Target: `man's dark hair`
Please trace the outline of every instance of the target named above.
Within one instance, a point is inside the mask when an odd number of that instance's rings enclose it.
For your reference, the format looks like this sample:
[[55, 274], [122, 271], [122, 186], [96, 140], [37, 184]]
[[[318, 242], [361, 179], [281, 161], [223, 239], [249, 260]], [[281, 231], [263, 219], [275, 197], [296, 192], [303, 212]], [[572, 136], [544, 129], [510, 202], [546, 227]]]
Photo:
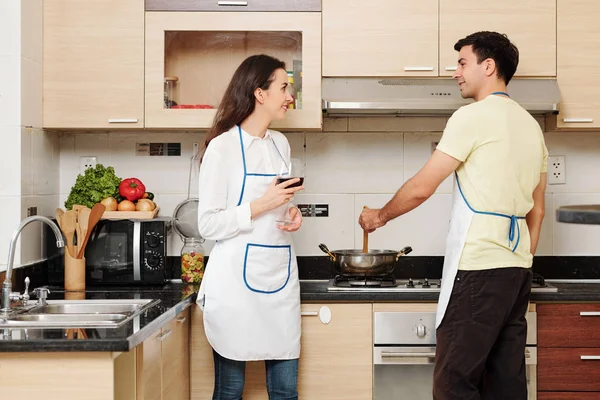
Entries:
[[517, 68], [519, 59], [519, 52], [516, 46], [512, 44], [506, 35], [495, 32], [485, 31], [481, 31], [469, 35], [464, 38], [459, 40], [454, 46], [454, 50], [459, 51], [465, 46], [471, 45], [474, 53], [477, 57], [478, 64], [489, 58], [494, 59], [496, 66], [497, 74], [499, 78], [504, 80], [506, 85], [510, 82]]

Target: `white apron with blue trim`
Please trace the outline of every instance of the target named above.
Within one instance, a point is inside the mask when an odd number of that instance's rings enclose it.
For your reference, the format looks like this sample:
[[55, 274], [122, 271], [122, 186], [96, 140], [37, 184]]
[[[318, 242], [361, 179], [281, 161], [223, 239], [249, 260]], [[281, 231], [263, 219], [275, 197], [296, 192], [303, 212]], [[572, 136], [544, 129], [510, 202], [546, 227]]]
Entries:
[[[258, 360], [291, 359], [299, 358], [301, 329], [300, 296], [296, 257], [292, 247], [290, 233], [279, 229], [276, 220], [283, 220], [288, 212], [288, 204], [280, 207], [265, 213], [254, 219], [251, 231], [239, 233], [235, 237], [217, 242], [210, 255], [209, 263], [199, 295], [204, 297], [203, 303], [205, 332], [208, 340], [215, 351], [225, 358], [242, 361]], [[240, 191], [238, 205], [262, 197], [278, 172], [266, 157], [260, 162], [259, 171], [248, 171], [241, 133], [238, 128], [244, 168], [244, 179]]]
[[443, 267], [441, 289], [437, 306], [436, 321], [436, 329], [439, 327], [443, 320], [451, 295], [459, 264], [466, 240], [467, 234], [473, 218], [475, 214], [481, 214], [499, 217], [507, 218], [510, 224], [508, 232], [509, 244], [513, 242], [514, 238], [515, 228], [518, 236], [515, 244], [512, 250], [514, 252], [518, 245], [520, 238], [520, 229], [517, 221], [525, 218], [498, 213], [477, 211], [472, 208], [462, 192], [457, 174], [455, 178], [453, 194], [453, 205], [451, 215], [450, 224]]

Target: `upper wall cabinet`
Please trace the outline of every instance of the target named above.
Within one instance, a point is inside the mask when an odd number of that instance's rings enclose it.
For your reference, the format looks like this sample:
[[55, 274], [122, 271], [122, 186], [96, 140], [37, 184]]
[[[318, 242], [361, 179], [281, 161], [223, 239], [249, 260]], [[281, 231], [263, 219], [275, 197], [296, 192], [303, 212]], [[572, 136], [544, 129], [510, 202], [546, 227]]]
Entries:
[[146, 128], [207, 128], [211, 126], [218, 106], [234, 71], [244, 59], [251, 55], [264, 53], [278, 58], [285, 62], [294, 102], [285, 119], [271, 124], [274, 129], [320, 129], [322, 125], [321, 94], [321, 14], [316, 12], [146, 12], [145, 104]]
[[144, 0], [44, 0], [43, 121], [43, 126], [47, 128], [88, 128], [143, 127], [144, 107]]
[[393, 0], [367, 1], [323, 0], [322, 14], [323, 24], [323, 76], [331, 77], [340, 76], [438, 76], [438, 0]]
[[560, 110], [556, 123], [558, 128], [581, 129], [592, 129], [597, 130], [600, 126], [600, 97], [598, 93], [600, 86], [600, 26], [600, 3], [596, 0], [558, 0], [557, 37], [557, 57], [558, 83], [561, 95]]
[[500, 2], [489, 0], [440, 0], [439, 43], [439, 66], [440, 76], [451, 76], [457, 65], [457, 53], [453, 47], [458, 40], [474, 32], [485, 30], [503, 33], [518, 47], [520, 54], [519, 64], [515, 76], [531, 77], [542, 76], [548, 77], [556, 75], [556, 2], [545, 0], [507, 0]]

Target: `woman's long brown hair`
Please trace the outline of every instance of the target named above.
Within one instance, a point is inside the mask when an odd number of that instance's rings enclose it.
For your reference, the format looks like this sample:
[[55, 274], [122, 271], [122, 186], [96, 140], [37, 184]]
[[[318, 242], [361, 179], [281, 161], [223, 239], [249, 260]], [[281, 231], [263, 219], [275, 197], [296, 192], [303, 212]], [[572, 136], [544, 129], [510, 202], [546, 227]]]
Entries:
[[266, 91], [274, 79], [274, 72], [281, 68], [285, 70], [285, 63], [273, 57], [262, 54], [250, 56], [242, 62], [235, 72], [229, 84], [221, 101], [211, 128], [208, 131], [205, 138], [205, 145], [207, 148], [211, 140], [239, 124], [253, 112], [255, 107], [255, 99], [254, 92], [258, 87]]

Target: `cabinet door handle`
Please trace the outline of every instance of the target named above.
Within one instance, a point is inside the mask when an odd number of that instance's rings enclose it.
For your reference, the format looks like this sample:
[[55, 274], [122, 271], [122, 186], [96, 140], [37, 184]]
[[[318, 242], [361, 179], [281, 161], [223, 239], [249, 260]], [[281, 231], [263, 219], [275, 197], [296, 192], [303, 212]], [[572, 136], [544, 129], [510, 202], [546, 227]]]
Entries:
[[414, 67], [404, 67], [404, 71], [409, 72], [428, 71], [433, 71], [434, 69], [434, 67], [422, 66], [416, 66]]
[[114, 119], [109, 119], [108, 122], [111, 123], [137, 123], [139, 119], [135, 118], [116, 118]]
[[581, 311], [580, 314], [580, 316], [600, 316], [600, 312], [598, 311]]
[[455, 66], [446, 66], [445, 69], [445, 71], [454, 71], [458, 68]]
[[249, 2], [245, 1], [235, 1], [229, 0], [231, 1], [217, 1], [218, 6], [247, 6]]
[[594, 122], [593, 118], [563, 118], [563, 122], [568, 123], [592, 123]]
[[182, 323], [184, 323], [186, 321], [187, 317], [180, 317], [182, 318], [178, 318], [177, 321], [177, 322]]
[[582, 355], [580, 356], [581, 360], [600, 360], [600, 356], [594, 355]]
[[164, 332], [160, 335], [158, 337], [159, 340], [162, 341], [167, 338], [167, 337], [171, 335], [172, 331], [172, 330], [168, 329], [170, 330], [168, 330]]
[[329, 324], [331, 320], [332, 316], [331, 310], [329, 307], [325, 306], [321, 306], [318, 311], [305, 311], [301, 312], [301, 316], [318, 316], [320, 320], [323, 324]]

